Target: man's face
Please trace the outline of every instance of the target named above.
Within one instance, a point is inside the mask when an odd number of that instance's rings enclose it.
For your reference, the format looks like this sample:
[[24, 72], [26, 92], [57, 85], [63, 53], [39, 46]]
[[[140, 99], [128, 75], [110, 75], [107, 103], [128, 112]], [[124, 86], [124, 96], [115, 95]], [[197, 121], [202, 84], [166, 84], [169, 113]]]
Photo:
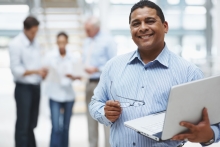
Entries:
[[168, 23], [166, 22], [162, 23], [162, 22], [155, 9], [154, 9], [146, 7], [142, 8], [139, 8], [133, 11], [131, 15], [130, 27], [130, 31], [132, 36], [132, 38], [136, 45], [138, 46], [139, 50], [152, 50], [157, 49], [164, 45], [164, 36], [165, 34], [168, 30]]
[[30, 41], [33, 41], [38, 31], [38, 26], [34, 26], [28, 30], [24, 29], [24, 31], [27, 37]]
[[99, 29], [93, 25], [89, 23], [88, 23], [86, 24], [85, 25], [85, 29], [87, 36], [92, 38], [98, 33]]

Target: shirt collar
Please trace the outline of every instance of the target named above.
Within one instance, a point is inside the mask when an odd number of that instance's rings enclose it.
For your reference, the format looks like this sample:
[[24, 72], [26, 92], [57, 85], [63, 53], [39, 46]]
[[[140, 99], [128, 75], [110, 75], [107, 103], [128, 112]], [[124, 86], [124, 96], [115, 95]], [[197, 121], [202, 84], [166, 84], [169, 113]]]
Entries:
[[[157, 61], [162, 65], [166, 66], [164, 67], [169, 67], [169, 61], [170, 53], [166, 45], [165, 45], [163, 49], [160, 54], [156, 57], [156, 59], [151, 62]], [[139, 61], [143, 62], [140, 57], [139, 51], [137, 49], [132, 55], [128, 62], [128, 64], [132, 64], [134, 61], [138, 59]]]
[[69, 51], [66, 49], [66, 55], [63, 57], [61, 57], [60, 53], [58, 48], [56, 48], [55, 55], [57, 59], [64, 59], [64, 60], [68, 59], [66, 60], [71, 59]]
[[24, 33], [23, 31], [21, 34], [23, 43], [25, 46], [29, 46], [34, 44], [35, 42], [35, 41], [34, 39], [31, 43], [30, 41]]

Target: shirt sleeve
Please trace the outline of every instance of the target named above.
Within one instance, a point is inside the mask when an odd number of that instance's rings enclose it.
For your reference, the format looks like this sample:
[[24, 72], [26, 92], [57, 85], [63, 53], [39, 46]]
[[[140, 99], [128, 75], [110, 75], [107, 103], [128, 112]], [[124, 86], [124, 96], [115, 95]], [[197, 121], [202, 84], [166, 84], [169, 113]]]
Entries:
[[[114, 38], [109, 38], [107, 45], [106, 51], [107, 61], [116, 56], [117, 54], [117, 45], [113, 39]], [[98, 68], [100, 72], [101, 70], [101, 73], [103, 69], [105, 64], [104, 64]]]
[[9, 45], [9, 49], [10, 61], [10, 66], [12, 73], [15, 78], [21, 78], [25, 72], [26, 71], [22, 63], [21, 56], [21, 50], [18, 45], [17, 45], [13, 43]]
[[215, 135], [215, 139], [214, 137], [215, 142], [219, 142], [220, 140], [220, 124], [215, 124], [217, 125], [212, 125], [211, 127]]
[[113, 123], [105, 117], [104, 106], [105, 108], [105, 103], [109, 100], [107, 92], [107, 87], [109, 80], [108, 72], [109, 68], [108, 64], [107, 64], [104, 69], [101, 75], [99, 83], [96, 88], [95, 88], [93, 97], [92, 98], [90, 103], [89, 104], [89, 110], [92, 117], [93, 118], [99, 122], [107, 126], [111, 125]]

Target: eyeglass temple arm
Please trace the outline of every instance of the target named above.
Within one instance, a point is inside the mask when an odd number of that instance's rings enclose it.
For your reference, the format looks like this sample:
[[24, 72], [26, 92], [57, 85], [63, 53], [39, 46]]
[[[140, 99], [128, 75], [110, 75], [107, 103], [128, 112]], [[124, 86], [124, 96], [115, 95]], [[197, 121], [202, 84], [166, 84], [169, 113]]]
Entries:
[[117, 95], [117, 96], [125, 99], [132, 100], [138, 102], [143, 102], [144, 104], [146, 103], [142, 100], [137, 100], [129, 98], [124, 97]]
[[115, 101], [114, 97], [113, 96], [111, 91], [112, 87], [112, 83], [114, 82], [111, 81], [110, 89], [110, 93], [112, 97], [113, 101]]

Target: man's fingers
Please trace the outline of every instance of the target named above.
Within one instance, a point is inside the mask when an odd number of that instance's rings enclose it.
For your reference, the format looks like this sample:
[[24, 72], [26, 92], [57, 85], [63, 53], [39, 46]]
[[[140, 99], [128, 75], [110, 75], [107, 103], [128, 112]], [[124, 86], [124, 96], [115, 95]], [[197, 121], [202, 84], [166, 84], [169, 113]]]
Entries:
[[180, 125], [187, 128], [191, 131], [193, 131], [197, 128], [196, 127], [195, 125], [188, 122], [181, 122]]
[[114, 101], [110, 100], [111, 101], [107, 101], [106, 104], [107, 106], [116, 107], [120, 107], [120, 103], [118, 101]]
[[109, 116], [108, 118], [111, 122], [115, 122], [118, 118], [118, 116]]
[[193, 137], [191, 134], [187, 133], [183, 134], [176, 135], [171, 139], [174, 140], [186, 140], [186, 139], [190, 141], [194, 138]]
[[119, 116], [121, 113], [122, 112], [114, 111], [108, 111], [104, 114], [107, 116]]
[[207, 108], [204, 108], [202, 112], [202, 120], [209, 123], [209, 118]]
[[121, 108], [119, 107], [105, 106], [104, 110], [105, 109], [107, 111], [116, 111], [121, 112]]

